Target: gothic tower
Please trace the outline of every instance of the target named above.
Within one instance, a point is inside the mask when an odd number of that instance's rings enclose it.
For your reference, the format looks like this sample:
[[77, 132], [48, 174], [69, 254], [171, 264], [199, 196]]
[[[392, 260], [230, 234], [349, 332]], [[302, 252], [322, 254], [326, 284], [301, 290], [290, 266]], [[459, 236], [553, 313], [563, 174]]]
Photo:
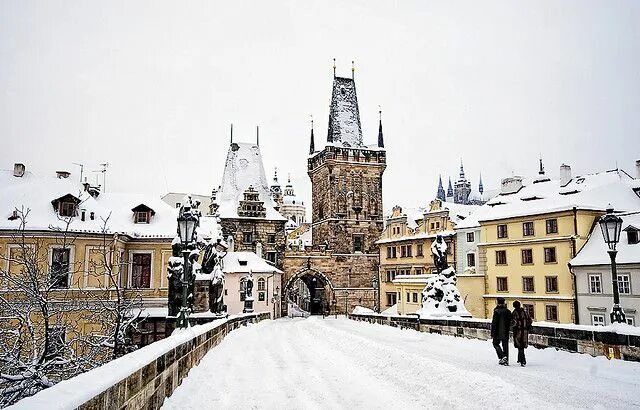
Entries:
[[355, 83], [354, 79], [334, 76], [326, 146], [308, 158], [308, 172], [312, 185], [312, 241], [314, 245], [326, 245], [333, 253], [346, 254], [378, 254], [376, 243], [383, 229], [382, 176], [386, 166], [386, 156], [382, 134], [381, 117], [378, 132], [378, 144], [371, 146], [364, 146], [363, 141]]

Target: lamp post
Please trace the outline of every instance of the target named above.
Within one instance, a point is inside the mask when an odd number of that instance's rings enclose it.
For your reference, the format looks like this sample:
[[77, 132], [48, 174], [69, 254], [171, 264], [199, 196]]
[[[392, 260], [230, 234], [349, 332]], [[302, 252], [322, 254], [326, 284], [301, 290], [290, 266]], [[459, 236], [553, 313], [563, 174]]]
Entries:
[[273, 296], [272, 300], [273, 310], [273, 319], [277, 318], [276, 317], [276, 303], [278, 299], [279, 295], [279, 287], [276, 287]]
[[375, 276], [372, 280], [372, 286], [374, 290], [374, 311], [377, 312], [378, 312], [378, 293], [379, 281], [377, 276]]
[[335, 294], [332, 300], [333, 309], [334, 309], [335, 318], [337, 319], [337, 302]]
[[193, 240], [197, 223], [197, 217], [190, 212], [181, 212], [177, 219], [178, 225], [178, 234], [180, 238], [182, 246], [183, 262], [183, 271], [181, 280], [182, 292], [182, 303], [178, 320], [178, 328], [188, 328], [188, 306], [187, 302], [188, 296], [188, 287], [190, 283], [191, 275], [188, 257], [190, 252], [187, 248], [188, 246]]
[[611, 260], [612, 279], [614, 304], [610, 315], [611, 323], [626, 323], [626, 318], [623, 310], [620, 305], [619, 296], [618, 280], [617, 276], [616, 261], [617, 250], [616, 249], [617, 243], [619, 242], [622, 224], [622, 219], [613, 213], [613, 208], [610, 204], [606, 211], [606, 214], [600, 218], [599, 223], [603, 236], [605, 242], [609, 248], [608, 252]]
[[349, 293], [348, 291], [345, 291], [345, 317], [349, 316], [348, 315], [348, 309], [347, 305]]

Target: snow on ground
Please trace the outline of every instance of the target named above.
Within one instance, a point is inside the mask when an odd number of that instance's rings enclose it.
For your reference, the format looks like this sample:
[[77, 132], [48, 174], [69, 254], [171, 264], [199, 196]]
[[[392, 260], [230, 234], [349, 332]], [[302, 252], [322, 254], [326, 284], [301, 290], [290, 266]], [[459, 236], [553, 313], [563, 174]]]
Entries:
[[[283, 319], [262, 322], [234, 331], [202, 359], [171, 397], [166, 399], [163, 409], [276, 408], [316, 409], [335, 408], [602, 408], [630, 408], [640, 405], [640, 364], [547, 349], [527, 348], [528, 367], [500, 367], [490, 342], [423, 333], [337, 318], [310, 317], [306, 319]], [[516, 352], [511, 346], [511, 359], [515, 363]]]

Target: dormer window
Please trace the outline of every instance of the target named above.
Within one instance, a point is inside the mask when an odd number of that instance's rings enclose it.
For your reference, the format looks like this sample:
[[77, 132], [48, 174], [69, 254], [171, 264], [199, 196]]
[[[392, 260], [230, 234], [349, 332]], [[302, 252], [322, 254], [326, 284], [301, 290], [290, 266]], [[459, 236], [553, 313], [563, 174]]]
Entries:
[[64, 196], [53, 200], [52, 203], [55, 211], [62, 217], [73, 217], [77, 215], [77, 206], [81, 201], [76, 197], [70, 194]]
[[629, 229], [628, 228], [627, 233], [628, 244], [639, 244], [640, 240], [639, 230], [633, 229]]
[[143, 204], [141, 204], [132, 209], [132, 211], [134, 214], [134, 223], [139, 224], [146, 224], [150, 223], [152, 218], [155, 213], [155, 211], [149, 207]]

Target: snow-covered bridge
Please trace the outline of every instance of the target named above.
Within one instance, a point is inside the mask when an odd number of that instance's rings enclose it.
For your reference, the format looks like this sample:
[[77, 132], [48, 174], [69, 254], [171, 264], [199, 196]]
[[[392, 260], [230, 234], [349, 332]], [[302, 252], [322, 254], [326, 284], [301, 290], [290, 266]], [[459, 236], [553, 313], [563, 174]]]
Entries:
[[202, 359], [172, 395], [164, 401], [164, 409], [243, 408], [487, 408], [627, 408], [640, 406], [640, 364], [548, 349], [540, 350], [529, 347], [527, 368], [499, 366], [490, 342], [422, 333], [343, 319], [312, 317], [307, 319], [267, 321], [241, 328], [231, 333]]

